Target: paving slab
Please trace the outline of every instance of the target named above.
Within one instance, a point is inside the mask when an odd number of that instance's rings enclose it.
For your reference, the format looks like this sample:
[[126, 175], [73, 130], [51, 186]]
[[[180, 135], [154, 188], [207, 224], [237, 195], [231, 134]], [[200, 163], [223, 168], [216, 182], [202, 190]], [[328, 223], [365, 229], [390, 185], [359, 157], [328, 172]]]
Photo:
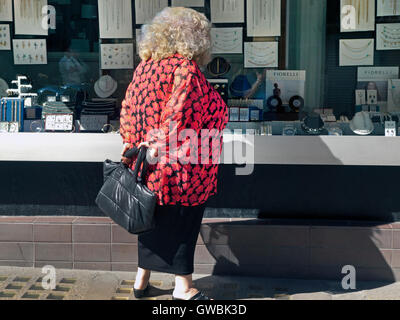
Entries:
[[[193, 275], [195, 286], [200, 289], [207, 295], [217, 300], [400, 300], [400, 283], [361, 282], [357, 284], [357, 290], [346, 291], [340, 287], [340, 283], [332, 281], [317, 280], [279, 279], [234, 277], [228, 277], [204, 275]], [[42, 284], [43, 277], [47, 278], [40, 268], [0, 267], [0, 300], [134, 300], [133, 289], [135, 272], [86, 271], [61, 269], [55, 269], [55, 287], [49, 288]], [[146, 300], [171, 300], [174, 284], [174, 276], [158, 273], [153, 273], [151, 279], [149, 296]]]

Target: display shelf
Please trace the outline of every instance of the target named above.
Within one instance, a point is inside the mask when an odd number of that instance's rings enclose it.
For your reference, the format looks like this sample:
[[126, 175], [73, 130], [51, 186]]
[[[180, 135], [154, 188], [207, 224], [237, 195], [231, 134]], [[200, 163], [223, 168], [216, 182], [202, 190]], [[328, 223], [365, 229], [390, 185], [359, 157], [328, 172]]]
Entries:
[[[392, 138], [373, 136], [364, 137], [352, 136], [337, 137], [333, 136], [308, 137], [302, 136], [287, 137], [281, 136], [253, 136], [245, 137], [224, 134], [224, 150], [221, 164], [239, 164], [244, 162], [233, 160], [231, 149], [233, 140], [242, 141], [235, 144], [234, 148], [241, 147], [249, 164], [268, 165], [323, 165], [346, 166], [400, 166], [400, 138], [396, 137]], [[47, 162], [102, 162], [107, 158], [119, 162], [122, 146], [122, 138], [117, 134], [92, 134], [38, 133], [21, 133], [17, 134], [0, 134], [0, 161]]]

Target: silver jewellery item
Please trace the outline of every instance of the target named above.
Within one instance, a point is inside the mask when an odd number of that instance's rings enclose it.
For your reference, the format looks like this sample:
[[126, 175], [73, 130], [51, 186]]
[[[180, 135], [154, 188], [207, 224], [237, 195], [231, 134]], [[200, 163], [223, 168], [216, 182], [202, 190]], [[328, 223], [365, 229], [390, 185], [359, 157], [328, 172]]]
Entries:
[[8, 133], [9, 131], [9, 122], [0, 122], [0, 133]]
[[[110, 124], [105, 124], [102, 129], [101, 131], [104, 133], [114, 133], [116, 132], [114, 127]], [[106, 128], [109, 128], [109, 130], [106, 130]]]
[[42, 122], [38, 120], [39, 121], [33, 121], [30, 126], [30, 130], [31, 132], [35, 132], [39, 133], [43, 131], [43, 127]]
[[18, 133], [19, 131], [19, 123], [17, 122], [10, 122], [9, 125], [9, 133]]

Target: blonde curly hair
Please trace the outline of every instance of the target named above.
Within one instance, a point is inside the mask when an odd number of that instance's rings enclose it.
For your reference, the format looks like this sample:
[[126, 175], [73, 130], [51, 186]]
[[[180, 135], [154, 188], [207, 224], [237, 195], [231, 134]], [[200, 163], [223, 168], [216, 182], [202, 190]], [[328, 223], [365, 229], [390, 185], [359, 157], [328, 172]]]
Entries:
[[211, 25], [206, 16], [192, 9], [180, 7], [168, 7], [163, 10], [153, 19], [151, 23], [143, 26], [141, 30], [141, 34], [138, 43], [138, 49], [140, 58], [146, 61], [151, 58], [157, 61], [167, 58], [177, 53], [190, 60], [194, 60], [198, 65], [206, 65], [210, 60], [211, 37], [210, 35]]

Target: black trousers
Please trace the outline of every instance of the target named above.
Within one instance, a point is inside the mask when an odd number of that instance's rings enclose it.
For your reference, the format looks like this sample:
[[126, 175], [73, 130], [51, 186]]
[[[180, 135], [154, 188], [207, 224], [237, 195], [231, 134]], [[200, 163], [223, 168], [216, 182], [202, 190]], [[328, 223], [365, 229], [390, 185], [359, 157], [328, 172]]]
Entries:
[[185, 207], [180, 205], [168, 206], [157, 206], [155, 212], [156, 228], [150, 232], [139, 236], [138, 239], [138, 256], [139, 260], [138, 265], [141, 268], [153, 271], [171, 274], [182, 275], [191, 275], [194, 271], [194, 254], [199, 233], [206, 205], [206, 204], [194, 207]]

